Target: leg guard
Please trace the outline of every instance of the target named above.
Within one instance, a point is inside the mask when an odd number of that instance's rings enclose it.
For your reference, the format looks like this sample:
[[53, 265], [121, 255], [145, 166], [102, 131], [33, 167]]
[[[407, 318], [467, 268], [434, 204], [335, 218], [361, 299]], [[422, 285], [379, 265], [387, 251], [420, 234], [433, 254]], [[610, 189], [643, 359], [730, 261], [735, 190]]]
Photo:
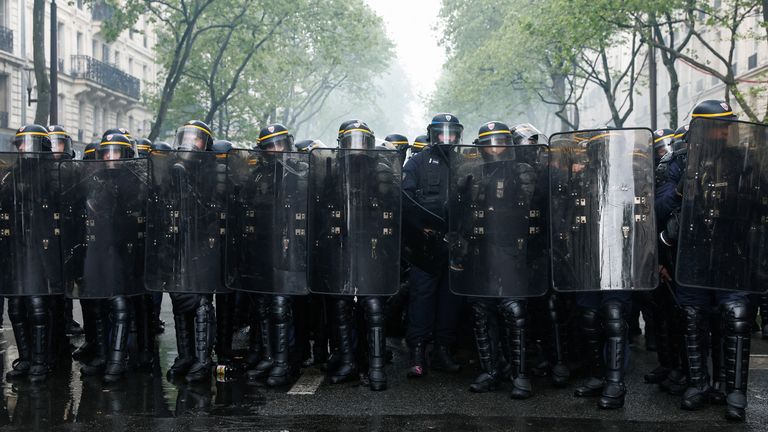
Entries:
[[578, 397], [592, 397], [601, 395], [604, 386], [603, 371], [603, 349], [602, 330], [599, 325], [598, 316], [598, 310], [590, 308], [582, 308], [580, 312], [580, 320], [583, 333], [590, 378], [585, 384], [580, 386], [575, 389], [574, 395]]
[[512, 364], [514, 373], [513, 388], [510, 396], [514, 399], [524, 399], [529, 398], [532, 394], [532, 390], [531, 383], [526, 370], [526, 343], [527, 321], [527, 312], [525, 300], [503, 299], [499, 305], [499, 309], [503, 320], [503, 325], [507, 330], [506, 334], [510, 337], [509, 343], [512, 358], [508, 359]]
[[5, 376], [8, 381], [28, 376], [31, 365], [31, 360], [32, 350], [27, 317], [27, 309], [24, 297], [8, 297], [8, 312], [17, 346], [20, 357], [13, 361], [12, 368]]
[[235, 293], [228, 293], [226, 294], [216, 294], [215, 298], [216, 302], [216, 337], [215, 350], [218, 364], [230, 364], [232, 361], [232, 341], [234, 329], [234, 311]]
[[194, 353], [195, 361], [186, 375], [186, 382], [195, 382], [210, 378], [211, 374], [212, 362], [211, 353], [215, 331], [215, 312], [209, 296], [201, 296], [199, 304], [195, 310], [194, 324], [195, 346]]
[[289, 383], [293, 374], [291, 358], [291, 338], [293, 331], [293, 315], [291, 298], [287, 296], [275, 295], [272, 299], [272, 314], [273, 330], [272, 334], [274, 343], [274, 357], [275, 363], [269, 374], [266, 382], [268, 386], [275, 387], [285, 385]]
[[605, 372], [606, 384], [597, 405], [601, 408], [614, 409], [623, 407], [626, 391], [624, 380], [624, 366], [626, 355], [627, 334], [628, 329], [624, 307], [621, 302], [608, 300], [601, 306], [606, 336], [606, 353]]
[[362, 299], [367, 329], [368, 355], [368, 377], [370, 389], [376, 391], [386, 390], [387, 386], [387, 378], [384, 369], [386, 362], [385, 312], [384, 314], [383, 299], [379, 297], [367, 297]]
[[108, 347], [107, 363], [105, 371], [104, 381], [110, 383], [118, 381], [124, 374], [126, 369], [127, 353], [126, 347], [130, 323], [130, 318], [128, 300], [125, 296], [118, 296], [110, 299], [111, 307], [111, 335]]
[[334, 321], [334, 325], [338, 346], [339, 362], [338, 367], [333, 370], [329, 370], [329, 378], [332, 383], [340, 383], [352, 379], [356, 374], [356, 367], [353, 343], [353, 303], [351, 299], [347, 298], [333, 298]]
[[473, 327], [478, 356], [482, 372], [470, 386], [470, 391], [478, 393], [486, 392], [495, 390], [500, 386], [502, 379], [502, 375], [499, 369], [499, 340], [498, 333], [494, 334], [491, 328], [490, 321], [491, 317], [495, 314], [493, 300], [481, 299], [474, 299], [471, 304], [473, 315]]
[[744, 421], [747, 402], [746, 395], [747, 391], [750, 348], [751, 324], [753, 320], [753, 316], [746, 301], [732, 301], [722, 305], [725, 361], [726, 382], [726, 400], [727, 406], [726, 417], [731, 420]]
[[681, 408], [688, 410], [696, 410], [702, 408], [707, 401], [709, 388], [709, 380], [707, 364], [706, 341], [709, 329], [707, 312], [704, 308], [696, 306], [685, 306], [683, 310], [685, 318], [685, 342], [688, 367], [689, 385], [684, 394], [681, 403]]

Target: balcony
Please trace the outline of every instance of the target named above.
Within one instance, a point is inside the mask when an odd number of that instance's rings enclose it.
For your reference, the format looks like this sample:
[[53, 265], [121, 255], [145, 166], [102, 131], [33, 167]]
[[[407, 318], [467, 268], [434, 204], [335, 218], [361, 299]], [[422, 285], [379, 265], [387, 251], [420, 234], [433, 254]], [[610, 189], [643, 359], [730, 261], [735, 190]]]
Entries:
[[0, 26], [0, 49], [9, 53], [13, 53], [13, 31], [8, 28]]
[[9, 124], [9, 113], [7, 112], [0, 111], [0, 128], [8, 128]]
[[114, 10], [112, 6], [107, 4], [102, 1], [95, 1], [91, 7], [91, 13], [93, 21], [103, 21], [108, 19], [112, 17]]
[[75, 55], [71, 57], [71, 67], [69, 75], [75, 78], [80, 78], [88, 80], [101, 85], [110, 90], [120, 93], [133, 99], [138, 100], [140, 96], [140, 80], [122, 71], [115, 67], [85, 55]]

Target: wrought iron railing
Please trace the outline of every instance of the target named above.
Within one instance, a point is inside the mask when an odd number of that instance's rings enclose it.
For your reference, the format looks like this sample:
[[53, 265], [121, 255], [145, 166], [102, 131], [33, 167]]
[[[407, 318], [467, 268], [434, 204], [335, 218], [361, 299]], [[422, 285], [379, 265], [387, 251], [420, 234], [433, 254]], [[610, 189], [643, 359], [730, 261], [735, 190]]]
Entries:
[[81, 55], [73, 55], [71, 64], [70, 75], [75, 78], [81, 78], [89, 80], [102, 85], [112, 90], [123, 94], [131, 98], [139, 100], [140, 94], [140, 80], [133, 76], [124, 72], [113, 66], [95, 59], [89, 56]]

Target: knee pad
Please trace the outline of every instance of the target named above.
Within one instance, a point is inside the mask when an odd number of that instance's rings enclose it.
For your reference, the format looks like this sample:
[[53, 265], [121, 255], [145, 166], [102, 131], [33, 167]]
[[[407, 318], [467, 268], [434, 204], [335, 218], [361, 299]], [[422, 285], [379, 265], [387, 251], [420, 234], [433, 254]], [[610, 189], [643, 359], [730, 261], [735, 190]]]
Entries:
[[729, 334], [738, 335], [743, 335], [749, 337], [751, 330], [751, 325], [752, 321], [750, 308], [746, 301], [738, 300], [722, 304], [722, 317], [724, 320], [725, 329]]
[[292, 318], [292, 303], [289, 297], [277, 295], [273, 297], [272, 306], [272, 316], [276, 324], [280, 324], [289, 322]]
[[602, 310], [606, 334], [610, 337], [616, 337], [625, 336], [627, 329], [627, 324], [626, 322], [624, 308], [621, 302], [613, 301], [608, 301], [602, 306]]
[[368, 297], [363, 300], [365, 311], [366, 320], [370, 326], [383, 326], [385, 318], [384, 317], [384, 311], [382, 301], [382, 299], [378, 297]]
[[524, 327], [527, 316], [527, 305], [525, 300], [513, 299], [502, 299], [499, 305], [499, 309], [505, 321], [512, 324], [517, 327]]

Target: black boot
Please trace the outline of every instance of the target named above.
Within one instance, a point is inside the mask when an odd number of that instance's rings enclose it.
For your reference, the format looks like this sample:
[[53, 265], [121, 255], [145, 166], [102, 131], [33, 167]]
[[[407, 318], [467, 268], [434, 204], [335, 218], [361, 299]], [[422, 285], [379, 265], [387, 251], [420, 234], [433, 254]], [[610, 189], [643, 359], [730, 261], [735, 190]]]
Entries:
[[259, 333], [261, 358], [254, 368], [247, 371], [247, 374], [250, 380], [259, 380], [267, 377], [274, 366], [274, 362], [271, 335], [271, 320], [269, 304], [271, 300], [271, 296], [265, 295], [258, 295], [255, 304], [259, 324], [258, 329]]
[[186, 375], [194, 361], [194, 351], [193, 328], [194, 312], [188, 312], [174, 313], [174, 321], [178, 354], [174, 361], [173, 365], [169, 369], [166, 376], [169, 381], [172, 381]]
[[436, 343], [433, 348], [431, 355], [431, 368], [437, 370], [450, 373], [460, 373], [461, 367], [453, 358], [450, 348], [445, 345]]
[[202, 296], [199, 304], [195, 311], [194, 331], [195, 337], [195, 346], [194, 350], [195, 360], [186, 375], [186, 381], [189, 383], [210, 379], [213, 364], [211, 354], [212, 345], [214, 334], [215, 312], [209, 298], [205, 296]]
[[607, 356], [605, 364], [605, 385], [598, 403], [599, 407], [605, 409], [615, 409], [623, 407], [626, 391], [624, 380], [624, 372], [625, 348], [627, 340], [627, 325], [623, 305], [616, 301], [607, 301], [602, 307], [605, 325], [607, 352]]
[[409, 349], [409, 368], [407, 372], [407, 378], [419, 378], [425, 376], [427, 372], [426, 369], [425, 351], [426, 349], [424, 341], [420, 341], [408, 347]]
[[764, 294], [760, 296], [761, 301], [760, 310], [762, 333], [761, 334], [763, 339], [768, 339], [768, 294]]
[[499, 341], [498, 334], [492, 334], [489, 318], [495, 314], [489, 301], [484, 299], [477, 299], [472, 303], [472, 307], [474, 322], [473, 328], [479, 361], [482, 372], [470, 386], [470, 392], [483, 393], [496, 390], [500, 387], [502, 379], [502, 373], [499, 369]]
[[686, 306], [683, 310], [685, 317], [685, 340], [688, 368], [689, 385], [682, 397], [681, 408], [687, 410], [699, 410], [708, 402], [708, 393], [710, 392], [708, 371], [707, 370], [706, 340], [708, 332], [708, 319], [707, 312], [702, 308], [694, 306]]
[[726, 382], [725, 359], [723, 330], [719, 312], [710, 313], [709, 318], [710, 337], [709, 350], [712, 361], [712, 383], [708, 395], [709, 403], [715, 405], [726, 405]]
[[136, 336], [137, 346], [137, 352], [135, 366], [138, 370], [151, 371], [154, 365], [155, 349], [155, 326], [152, 299], [150, 295], [139, 295], [134, 298], [135, 312], [134, 316], [137, 330]]
[[503, 320], [503, 325], [508, 329], [509, 345], [511, 348], [511, 357], [509, 360], [512, 366], [514, 375], [513, 384], [513, 388], [510, 394], [512, 399], [526, 399], [532, 396], [532, 387], [527, 372], [526, 359], [526, 345], [527, 317], [526, 302], [523, 300], [504, 299], [500, 304], [500, 310]]
[[121, 379], [125, 374], [127, 357], [126, 344], [128, 336], [130, 321], [128, 302], [127, 298], [123, 296], [119, 296], [111, 299], [112, 306], [111, 335], [107, 357], [107, 361], [103, 379], [105, 383], [114, 383]]
[[723, 304], [723, 320], [722, 318], [724, 341], [726, 384], [726, 419], [743, 422], [746, 416], [747, 398], [747, 391], [750, 351], [751, 322], [753, 317], [747, 303], [743, 301], [736, 301]]
[[334, 323], [338, 345], [339, 362], [337, 367], [328, 371], [328, 375], [330, 382], [334, 384], [339, 383], [353, 379], [356, 375], [357, 369], [353, 344], [353, 326], [352, 300], [347, 298], [339, 298], [334, 301], [335, 318]]
[[32, 296], [30, 299], [31, 303], [32, 329], [32, 348], [31, 365], [28, 375], [30, 382], [36, 383], [45, 381], [50, 373], [51, 344], [50, 335], [51, 331], [49, 317], [50, 312], [47, 300], [42, 296]]
[[277, 295], [273, 297], [272, 312], [272, 316], [274, 324], [273, 340], [274, 342], [274, 366], [270, 371], [266, 383], [269, 387], [277, 387], [286, 385], [291, 382], [293, 371], [290, 353], [291, 353], [290, 334], [293, 323], [293, 316], [290, 298], [286, 296]]
[[[670, 321], [669, 317], [665, 315], [660, 305], [654, 303], [655, 310], [654, 315], [655, 323], [654, 327], [655, 333], [657, 358], [659, 366], [658, 366], [650, 372], [644, 375], [644, 382], [651, 384], [658, 384], [664, 381], [667, 377], [671, 370], [671, 342]], [[667, 290], [664, 285], [657, 290]]]
[[8, 299], [8, 310], [19, 355], [17, 359], [13, 361], [11, 370], [6, 373], [6, 380], [10, 381], [26, 377], [30, 372], [32, 351], [30, 343], [31, 339], [28, 331], [26, 315], [26, 309], [24, 305], [24, 299], [20, 297], [14, 297]]
[[91, 318], [89, 326], [92, 326], [94, 334], [93, 345], [94, 345], [92, 358], [85, 364], [80, 369], [82, 376], [102, 376], [106, 367], [108, 346], [107, 335], [107, 324], [104, 308], [104, 302], [100, 300], [90, 300], [92, 308]]
[[228, 365], [232, 363], [233, 356], [232, 353], [232, 343], [234, 328], [234, 305], [235, 293], [228, 293], [226, 294], [216, 294], [216, 338], [215, 349], [218, 365]]
[[565, 326], [563, 323], [563, 314], [560, 310], [559, 298], [553, 291], [549, 296], [547, 303], [549, 323], [551, 330], [551, 349], [554, 359], [554, 364], [551, 369], [551, 377], [553, 385], [557, 387], [565, 387], [570, 377], [570, 370], [566, 364], [566, 346], [565, 342], [567, 338], [565, 334]]
[[590, 378], [583, 384], [577, 387], [574, 391], [574, 396], [579, 397], [596, 397], [602, 394], [605, 383], [603, 376], [603, 349], [602, 330], [599, 326], [597, 310], [588, 308], [582, 309], [580, 318], [582, 329], [584, 333], [586, 353], [589, 369]]
[[362, 300], [364, 307], [366, 327], [367, 327], [368, 357], [368, 375], [367, 377], [370, 389], [374, 391], [381, 391], [386, 390], [388, 383], [387, 377], [385, 372], [386, 356], [385, 317], [383, 306], [383, 299], [379, 297], [367, 297]]

